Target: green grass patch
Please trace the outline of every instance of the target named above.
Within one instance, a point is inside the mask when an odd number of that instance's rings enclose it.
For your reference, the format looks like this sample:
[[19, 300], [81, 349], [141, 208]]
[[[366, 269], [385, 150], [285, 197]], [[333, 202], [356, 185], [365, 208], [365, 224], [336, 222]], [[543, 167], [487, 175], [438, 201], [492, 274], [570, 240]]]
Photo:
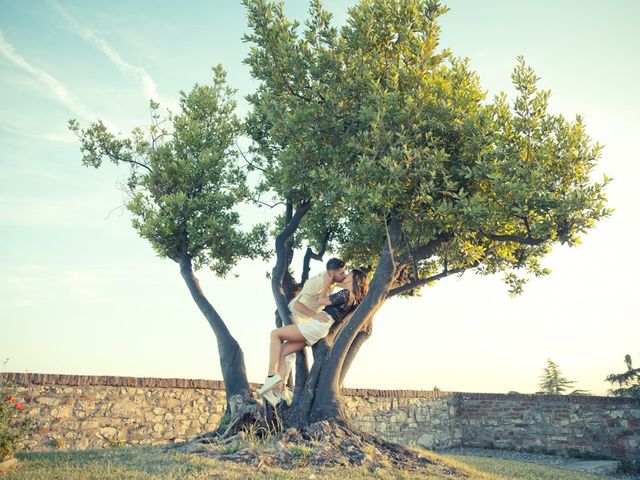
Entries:
[[[470, 479], [482, 480], [528, 479], [533, 480], [569, 480], [602, 479], [602, 477], [537, 465], [507, 460], [468, 456], [445, 456], [423, 450], [419, 451], [437, 463], [416, 472], [406, 472], [392, 468], [379, 469], [373, 474], [363, 467], [339, 467], [323, 468], [308, 466], [290, 470], [272, 467], [257, 468], [252, 466], [190, 454], [166, 452], [160, 447], [124, 447], [87, 451], [24, 452], [18, 455], [20, 465], [2, 479], [6, 480], [30, 480], [34, 479], [67, 480], [84, 480], [88, 479], [111, 480], [131, 479], [136, 480], [177, 480], [232, 479], [243, 480], [247, 478], [276, 480], [311, 479], [334, 479], [367, 480], [373, 478], [384, 480], [460, 479], [458, 472]], [[305, 458], [307, 452], [302, 449], [296, 453]]]
[[472, 467], [482, 471], [494, 474], [498, 476], [510, 479], [543, 480], [602, 480], [603, 476], [556, 468], [556, 467], [496, 458], [466, 455], [448, 455], [446, 458]]
[[287, 449], [289, 453], [292, 457], [297, 458], [304, 458], [309, 457], [312, 451], [313, 450], [309, 447], [305, 445], [294, 445]]

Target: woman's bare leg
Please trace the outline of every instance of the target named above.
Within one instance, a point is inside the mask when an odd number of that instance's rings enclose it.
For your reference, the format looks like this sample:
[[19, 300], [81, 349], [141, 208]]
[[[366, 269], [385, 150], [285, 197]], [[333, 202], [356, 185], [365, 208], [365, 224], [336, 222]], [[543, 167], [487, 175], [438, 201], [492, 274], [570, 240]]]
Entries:
[[306, 344], [306, 340], [298, 342], [294, 341], [286, 341], [282, 346], [278, 363], [278, 373], [283, 380], [280, 385], [274, 387], [274, 394], [278, 394], [284, 386], [285, 375], [287, 366], [286, 367], [285, 357], [290, 354], [297, 352], [305, 348]]
[[271, 375], [278, 372], [278, 365], [282, 348], [282, 341], [295, 342], [305, 342], [305, 337], [301, 334], [297, 325], [288, 325], [288, 326], [277, 328], [271, 332], [270, 341], [269, 369], [268, 374]]

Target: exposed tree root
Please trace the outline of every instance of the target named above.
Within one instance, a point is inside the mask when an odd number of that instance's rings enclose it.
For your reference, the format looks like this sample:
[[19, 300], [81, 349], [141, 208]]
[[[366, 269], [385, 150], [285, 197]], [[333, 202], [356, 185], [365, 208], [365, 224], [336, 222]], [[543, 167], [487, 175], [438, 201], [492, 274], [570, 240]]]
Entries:
[[247, 425], [247, 430], [225, 438], [207, 438], [203, 436], [176, 447], [181, 451], [218, 458], [222, 460], [246, 463], [257, 467], [268, 466], [286, 469], [312, 465], [322, 467], [357, 465], [366, 467], [371, 471], [381, 468], [394, 468], [410, 471], [427, 467], [454, 477], [464, 478], [464, 475], [434, 461], [406, 447], [386, 441], [369, 434], [361, 432], [334, 421], [319, 421], [302, 429], [290, 428], [279, 434], [271, 434], [259, 439], [254, 428]]
[[234, 395], [229, 402], [231, 413], [231, 418], [226, 426], [215, 431], [200, 435], [194, 438], [191, 442], [208, 444], [214, 442], [222, 444], [230, 443], [246, 431], [250, 431], [254, 435], [261, 438], [273, 431], [275, 426], [273, 421], [269, 422], [270, 415], [264, 411], [265, 407], [254, 400], [246, 401], [239, 395]]

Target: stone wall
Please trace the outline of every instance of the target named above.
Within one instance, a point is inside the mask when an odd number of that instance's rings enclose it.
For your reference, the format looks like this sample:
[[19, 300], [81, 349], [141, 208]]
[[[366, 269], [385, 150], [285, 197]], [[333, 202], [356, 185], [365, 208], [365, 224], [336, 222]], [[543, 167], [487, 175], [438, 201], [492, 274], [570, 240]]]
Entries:
[[640, 400], [608, 397], [574, 396], [518, 395], [472, 395], [460, 394], [460, 409], [458, 421], [462, 431], [462, 443], [466, 446], [472, 446], [550, 452], [566, 456], [601, 456], [640, 461]]
[[[608, 457], [627, 460], [640, 467], [640, 400], [605, 397], [518, 395], [394, 390], [342, 389], [346, 407], [356, 427], [396, 442], [433, 448], [472, 446], [533, 451], [574, 456]], [[225, 402], [224, 385], [220, 381], [200, 380], [7, 373], [1, 376], [16, 385], [16, 396], [26, 404], [25, 413], [37, 420], [37, 430], [28, 442], [31, 449], [66, 448], [83, 449], [129, 444], [153, 444], [180, 441], [215, 428], [224, 412]]]
[[157, 444], [184, 440], [199, 433], [214, 430], [224, 413], [226, 398], [223, 383], [217, 381], [172, 379], [35, 374], [10, 374], [2, 375], [15, 386], [15, 396], [25, 404], [24, 412], [37, 420], [36, 430], [27, 443], [28, 448], [36, 450], [55, 448], [90, 449], [129, 444]]
[[442, 448], [462, 445], [462, 431], [458, 422], [459, 399], [455, 393], [420, 391], [392, 391], [361, 389], [343, 389], [347, 411], [356, 427], [395, 442], [432, 448]]

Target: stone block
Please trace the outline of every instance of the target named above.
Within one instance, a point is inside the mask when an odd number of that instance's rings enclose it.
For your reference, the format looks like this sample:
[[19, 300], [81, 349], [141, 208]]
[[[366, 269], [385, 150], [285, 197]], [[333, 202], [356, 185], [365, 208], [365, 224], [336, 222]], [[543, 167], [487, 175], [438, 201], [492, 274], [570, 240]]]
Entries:
[[426, 433], [424, 434], [423, 434], [418, 438], [417, 443], [421, 446], [429, 448], [433, 447], [435, 444], [435, 439], [434, 435]]
[[66, 419], [71, 417], [73, 413], [73, 404], [64, 404], [66, 405], [61, 405], [56, 408], [53, 408], [50, 413], [53, 418], [58, 419]]
[[118, 402], [114, 402], [111, 407], [111, 413], [115, 416], [124, 417], [128, 417], [137, 416], [140, 409], [139, 404], [131, 400], [127, 399]]
[[53, 397], [40, 397], [35, 399], [36, 402], [44, 405], [53, 406], [57, 405], [60, 403], [60, 399]]
[[118, 431], [115, 428], [111, 427], [103, 427], [99, 429], [97, 433], [104, 438], [109, 439], [113, 439]]

